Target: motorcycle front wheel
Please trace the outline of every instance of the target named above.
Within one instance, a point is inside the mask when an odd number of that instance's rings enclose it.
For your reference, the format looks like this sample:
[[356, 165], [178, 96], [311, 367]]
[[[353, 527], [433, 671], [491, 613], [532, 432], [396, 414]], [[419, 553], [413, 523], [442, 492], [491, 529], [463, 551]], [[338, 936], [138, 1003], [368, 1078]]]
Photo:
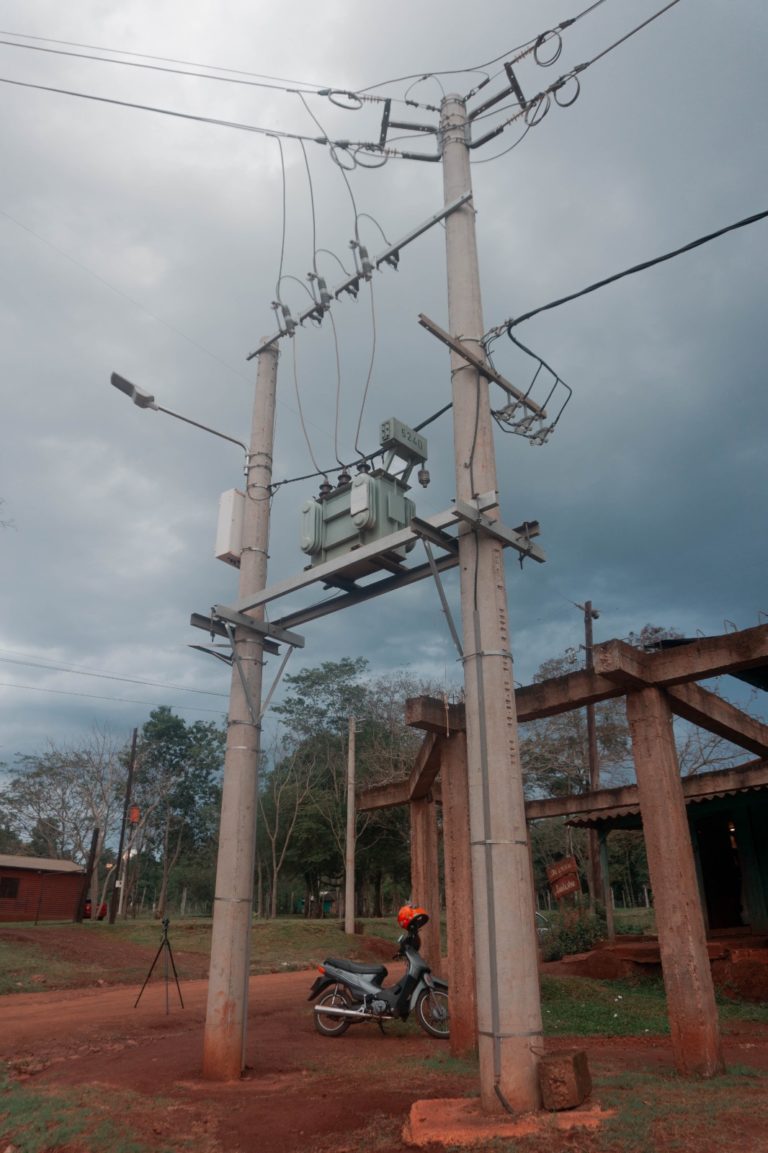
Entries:
[[330, 1037], [340, 1036], [346, 1032], [352, 1023], [351, 1019], [323, 1012], [321, 1007], [350, 1009], [350, 1001], [342, 986], [337, 986], [318, 999], [314, 1016], [315, 1027], [322, 1035]]
[[450, 1021], [448, 997], [444, 991], [432, 988], [424, 990], [420, 995], [416, 1005], [416, 1017], [421, 1028], [432, 1037], [440, 1039], [448, 1039], [450, 1034]]

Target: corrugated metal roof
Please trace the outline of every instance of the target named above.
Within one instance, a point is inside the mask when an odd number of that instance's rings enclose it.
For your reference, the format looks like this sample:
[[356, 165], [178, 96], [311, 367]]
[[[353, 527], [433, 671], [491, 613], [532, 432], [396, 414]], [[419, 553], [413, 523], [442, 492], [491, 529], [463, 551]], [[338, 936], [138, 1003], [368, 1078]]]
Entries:
[[[567, 819], [566, 824], [581, 828], [597, 827], [604, 824], [614, 828], [637, 829], [642, 827], [640, 804], [632, 804], [579, 814]], [[686, 807], [699, 804], [720, 798], [752, 792], [765, 791], [767, 787], [763, 782], [741, 786], [710, 790], [685, 798]]]
[[0, 854], [0, 868], [8, 868], [47, 872], [74, 873], [85, 873], [84, 867], [67, 860], [41, 858], [26, 856], [15, 856]]

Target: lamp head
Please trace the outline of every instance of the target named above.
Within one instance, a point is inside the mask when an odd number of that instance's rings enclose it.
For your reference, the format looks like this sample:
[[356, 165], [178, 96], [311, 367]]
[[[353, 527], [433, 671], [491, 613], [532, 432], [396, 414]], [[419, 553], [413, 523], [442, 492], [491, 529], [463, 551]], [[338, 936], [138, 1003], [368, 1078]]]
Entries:
[[118, 374], [113, 372], [110, 379], [112, 385], [131, 398], [134, 403], [139, 407], [156, 409], [157, 407], [154, 396], [142, 390]]

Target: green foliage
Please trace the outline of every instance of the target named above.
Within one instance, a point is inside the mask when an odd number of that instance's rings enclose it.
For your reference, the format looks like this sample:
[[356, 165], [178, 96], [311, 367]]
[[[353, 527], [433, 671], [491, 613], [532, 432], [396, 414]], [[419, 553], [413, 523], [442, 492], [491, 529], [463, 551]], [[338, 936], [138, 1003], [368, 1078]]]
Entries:
[[589, 951], [606, 936], [605, 916], [576, 909], [570, 909], [550, 917], [550, 928], [541, 941], [540, 948], [543, 960], [548, 961], [558, 960], [567, 955]]

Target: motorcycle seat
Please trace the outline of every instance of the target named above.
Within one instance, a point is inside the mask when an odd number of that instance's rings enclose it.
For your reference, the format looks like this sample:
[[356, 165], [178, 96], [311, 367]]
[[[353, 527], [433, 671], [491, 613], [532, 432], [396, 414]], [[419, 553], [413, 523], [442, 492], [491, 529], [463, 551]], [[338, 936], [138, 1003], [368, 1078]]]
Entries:
[[323, 964], [325, 964], [347, 972], [355, 974], [364, 974], [378, 978], [383, 978], [387, 976], [387, 970], [384, 965], [380, 965], [365, 963], [360, 963], [345, 959], [328, 957]]

